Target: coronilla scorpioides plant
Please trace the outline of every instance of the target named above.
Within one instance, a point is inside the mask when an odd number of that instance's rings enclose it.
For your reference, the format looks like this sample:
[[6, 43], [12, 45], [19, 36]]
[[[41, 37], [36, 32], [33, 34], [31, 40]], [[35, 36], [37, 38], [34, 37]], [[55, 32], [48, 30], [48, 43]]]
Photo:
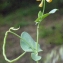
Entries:
[[[36, 31], [37, 35], [37, 38], [36, 36], [37, 40], [35, 42], [32, 37], [26, 32], [22, 32], [21, 35], [22, 36], [20, 36], [14, 32], [13, 33], [13, 29], [15, 31], [19, 29], [20, 28], [9, 27], [11, 28], [7, 31], [6, 32], [4, 37], [3, 48], [3, 55], [6, 61], [10, 63], [15, 62], [22, 57], [28, 52], [30, 52], [32, 54], [30, 55], [33, 60], [37, 62], [35, 63], [39, 63], [39, 61], [41, 58], [42, 57], [37, 54], [43, 50], [40, 48], [39, 39], [39, 30], [40, 26], [39, 26], [42, 21], [48, 16], [51, 14], [55, 13], [57, 10], [58, 9], [54, 9], [50, 11], [50, 12], [45, 14], [44, 12], [45, 10], [45, 2], [49, 2], [48, 3], [52, 2], [52, 0], [37, 0], [35, 1], [40, 1], [39, 7], [42, 7], [43, 9], [43, 10], [38, 12], [38, 16], [36, 20], [34, 21], [37, 27], [37, 33]], [[9, 60], [6, 55], [5, 51], [7, 50], [5, 48], [6, 44], [6, 40], [9, 32], [10, 33], [11, 33], [19, 38], [20, 38], [20, 45], [23, 51], [24, 51], [21, 55], [16, 58], [12, 60]]]

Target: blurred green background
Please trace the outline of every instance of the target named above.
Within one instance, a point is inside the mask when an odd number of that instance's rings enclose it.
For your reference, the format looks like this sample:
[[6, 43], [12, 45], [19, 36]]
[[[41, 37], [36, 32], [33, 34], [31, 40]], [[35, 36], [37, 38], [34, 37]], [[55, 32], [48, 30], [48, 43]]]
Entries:
[[[20, 25], [21, 30], [17, 32], [19, 35], [20, 35], [23, 30], [24, 32], [24, 30], [29, 32], [35, 40], [36, 38], [36, 28], [34, 20], [37, 18], [38, 11], [43, 9], [38, 7], [38, 6], [40, 2], [36, 2], [36, 0], [0, 0], [0, 63], [6, 63], [2, 55], [2, 46], [5, 33], [9, 28], [13, 26], [14, 27], [19, 27]], [[47, 3], [46, 1], [46, 6], [45, 13], [46, 13], [55, 8], [59, 9], [55, 14], [51, 15], [42, 22], [40, 26], [40, 35], [39, 33], [41, 47], [44, 49], [45, 48], [41, 45], [44, 45], [46, 49], [43, 51], [47, 52], [48, 54], [49, 49], [50, 48], [51, 49], [58, 46], [58, 45], [62, 45], [63, 43], [63, 0], [54, 0], [50, 3]], [[7, 39], [9, 42], [6, 47], [7, 48], [8, 48], [7, 52], [8, 58], [12, 58], [11, 59], [16, 57], [22, 53], [22, 51], [20, 51], [20, 48], [18, 43], [14, 43], [17, 41], [17, 42], [19, 41], [15, 36], [11, 35], [10, 34], [8, 39]], [[28, 54], [26, 55], [25, 56], [25, 60], [24, 57], [22, 61], [20, 60], [17, 62], [15, 63], [22, 63], [20, 62], [24, 63], [26, 62], [27, 63], [32, 63], [33, 61], [29, 58], [30, 59], [26, 58]], [[10, 48], [10, 46], [12, 46], [11, 49]], [[45, 53], [42, 54], [45, 55]], [[45, 51], [46, 50], [47, 48], [47, 51]], [[50, 46], [49, 48], [48, 47], [49, 46]], [[16, 48], [17, 46], [17, 50]], [[10, 49], [10, 51], [8, 50]], [[42, 59], [41, 62], [42, 63]], [[42, 42], [43, 41], [45, 42]], [[13, 55], [10, 55], [11, 54]]]
[[[10, 24], [11, 25], [12, 22], [17, 21], [17, 20], [20, 21], [22, 19], [23, 16], [32, 16], [32, 15], [37, 15], [38, 11], [41, 10], [42, 8], [38, 8], [38, 5], [40, 2], [37, 2], [35, 0], [0, 0], [0, 26], [4, 24], [7, 24], [7, 25]], [[49, 12], [51, 9], [53, 9], [53, 8], [62, 9], [62, 6], [63, 6], [63, 0], [53, 0], [52, 3], [48, 3], [46, 2], [46, 11], [45, 12]], [[63, 13], [62, 10], [60, 11], [61, 14]], [[19, 22], [18, 25], [19, 25]], [[17, 17], [17, 18], [16, 17]], [[15, 18], [16, 18], [16, 19]]]

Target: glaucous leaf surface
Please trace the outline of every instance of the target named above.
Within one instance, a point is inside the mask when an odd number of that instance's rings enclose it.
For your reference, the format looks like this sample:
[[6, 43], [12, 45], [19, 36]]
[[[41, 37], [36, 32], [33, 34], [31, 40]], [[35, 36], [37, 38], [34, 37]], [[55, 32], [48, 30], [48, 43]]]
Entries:
[[35, 53], [31, 53], [31, 56], [34, 61], [37, 61], [41, 59], [41, 56], [36, 55]]
[[[23, 50], [27, 52], [36, 52], [36, 46], [37, 44], [27, 32], [23, 32], [21, 35], [22, 40], [21, 38], [20, 41], [20, 45]], [[42, 51], [39, 44], [38, 45], [38, 52]]]

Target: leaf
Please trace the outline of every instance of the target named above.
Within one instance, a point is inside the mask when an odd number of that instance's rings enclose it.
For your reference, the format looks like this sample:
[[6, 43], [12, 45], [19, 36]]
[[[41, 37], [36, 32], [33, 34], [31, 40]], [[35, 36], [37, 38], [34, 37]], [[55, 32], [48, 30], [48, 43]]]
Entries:
[[54, 9], [49, 12], [51, 14], [55, 13], [58, 9]]
[[36, 24], [40, 22], [42, 19], [42, 12], [40, 10], [38, 13], [38, 18], [35, 20]]
[[42, 12], [40, 11], [39, 10], [38, 17], [38, 18], [42, 16]]
[[36, 55], [35, 53], [31, 53], [31, 58], [35, 61], [37, 61], [41, 59], [41, 56]]
[[[40, 48], [40, 47], [39, 43], [38, 45], [38, 52], [44, 51]], [[37, 42], [35, 42], [34, 48], [37, 52], [36, 48], [37, 44]]]
[[42, 20], [46, 18], [46, 17], [50, 15], [51, 14], [47, 13], [42, 16]]
[[41, 22], [42, 20], [43, 22], [43, 18], [44, 19], [51, 14], [55, 13], [58, 9], [54, 9], [50, 11], [50, 12], [43, 15], [42, 15], [41, 11], [39, 11], [38, 16], [38, 18], [34, 21], [37, 23]]
[[[36, 50], [36, 43], [32, 38], [27, 32], [23, 32], [21, 35], [21, 38], [24, 38], [22, 39], [20, 39], [20, 45], [23, 50], [27, 52], [35, 52]], [[38, 43], [38, 52], [43, 51], [40, 49], [40, 45]]]
[[44, 19], [51, 14], [55, 13], [58, 9], [54, 9], [52, 10], [48, 13], [47, 13], [42, 16], [42, 21]]

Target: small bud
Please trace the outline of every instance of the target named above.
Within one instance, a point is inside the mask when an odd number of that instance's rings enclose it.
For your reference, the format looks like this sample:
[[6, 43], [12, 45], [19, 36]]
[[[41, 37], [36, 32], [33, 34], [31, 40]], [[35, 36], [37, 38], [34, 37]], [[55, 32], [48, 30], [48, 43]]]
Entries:
[[51, 0], [45, 0], [49, 3], [53, 1]]
[[39, 5], [39, 7], [42, 7], [43, 5], [42, 1]]

